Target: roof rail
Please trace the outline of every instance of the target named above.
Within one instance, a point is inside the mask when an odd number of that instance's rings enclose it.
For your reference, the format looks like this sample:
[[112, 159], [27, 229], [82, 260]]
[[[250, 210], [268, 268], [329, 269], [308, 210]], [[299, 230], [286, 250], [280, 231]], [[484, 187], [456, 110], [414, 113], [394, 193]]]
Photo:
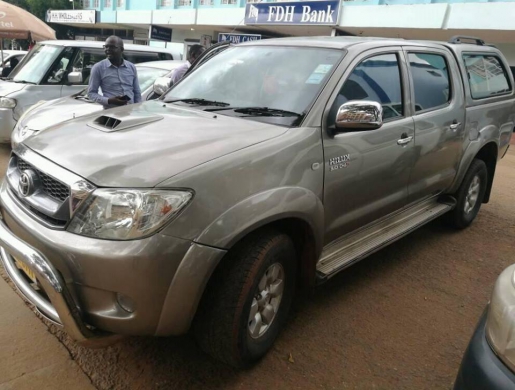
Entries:
[[459, 44], [463, 43], [462, 40], [469, 40], [474, 41], [476, 45], [484, 46], [485, 44], [485, 42], [481, 39], [476, 37], [468, 36], [461, 36], [457, 35], [452, 37], [451, 38], [448, 42], [449, 43], [455, 44]]

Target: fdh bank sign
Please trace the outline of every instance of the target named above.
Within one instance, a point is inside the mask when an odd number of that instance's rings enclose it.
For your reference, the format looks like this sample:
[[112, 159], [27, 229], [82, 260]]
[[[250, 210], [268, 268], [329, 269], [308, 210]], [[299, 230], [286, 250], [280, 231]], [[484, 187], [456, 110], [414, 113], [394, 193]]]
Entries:
[[329, 1], [315, 1], [260, 3], [246, 4], [245, 25], [259, 25], [272, 24], [295, 25], [334, 25], [338, 24], [339, 13], [340, 9], [340, 2], [336, 0]]

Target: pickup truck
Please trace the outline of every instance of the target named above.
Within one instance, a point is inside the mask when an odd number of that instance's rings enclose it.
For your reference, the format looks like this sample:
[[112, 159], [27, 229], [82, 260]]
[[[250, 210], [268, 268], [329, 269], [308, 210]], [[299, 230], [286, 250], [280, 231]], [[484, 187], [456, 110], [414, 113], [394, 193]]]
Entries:
[[156, 100], [103, 111], [60, 123], [15, 146], [0, 192], [1, 213], [0, 230], [1, 259], [10, 278], [31, 304], [48, 319], [63, 326], [70, 336], [83, 345], [101, 346], [123, 335], [175, 336], [193, 330], [200, 346], [214, 357], [236, 367], [249, 366], [266, 354], [285, 325], [293, 299], [299, 291], [310, 290], [360, 260], [440, 216], [460, 230], [472, 223], [483, 203], [488, 203], [497, 163], [507, 151], [515, 120], [514, 80], [502, 52], [478, 39], [453, 38], [450, 42], [429, 42], [357, 37], [312, 37], [262, 40], [232, 46], [218, 53]]

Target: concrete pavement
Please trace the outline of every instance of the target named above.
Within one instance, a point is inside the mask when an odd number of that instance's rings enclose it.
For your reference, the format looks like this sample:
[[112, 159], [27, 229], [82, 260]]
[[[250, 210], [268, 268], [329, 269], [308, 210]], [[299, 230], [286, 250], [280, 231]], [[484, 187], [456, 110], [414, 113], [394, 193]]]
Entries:
[[91, 390], [95, 389], [88, 378], [71, 358], [67, 350], [48, 330], [46, 326], [24, 303], [21, 297], [0, 277], [0, 390], [22, 389], [27, 390], [53, 390], [58, 389]]

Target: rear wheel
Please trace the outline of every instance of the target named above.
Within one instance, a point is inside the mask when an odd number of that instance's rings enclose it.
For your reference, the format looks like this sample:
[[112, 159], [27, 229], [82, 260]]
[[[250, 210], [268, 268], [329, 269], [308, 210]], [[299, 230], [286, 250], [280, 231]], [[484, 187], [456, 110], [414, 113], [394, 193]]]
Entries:
[[194, 325], [195, 335], [202, 349], [217, 359], [236, 367], [248, 366], [264, 356], [273, 344], [284, 324], [294, 296], [296, 272], [296, 260], [295, 251], [292, 241], [287, 235], [272, 231], [262, 231], [248, 237], [229, 252], [215, 272], [206, 289]]
[[474, 159], [466, 174], [460, 187], [456, 193], [457, 205], [448, 215], [448, 221], [454, 228], [463, 229], [470, 225], [476, 217], [480, 208], [487, 188], [488, 172], [486, 165], [482, 160]]

